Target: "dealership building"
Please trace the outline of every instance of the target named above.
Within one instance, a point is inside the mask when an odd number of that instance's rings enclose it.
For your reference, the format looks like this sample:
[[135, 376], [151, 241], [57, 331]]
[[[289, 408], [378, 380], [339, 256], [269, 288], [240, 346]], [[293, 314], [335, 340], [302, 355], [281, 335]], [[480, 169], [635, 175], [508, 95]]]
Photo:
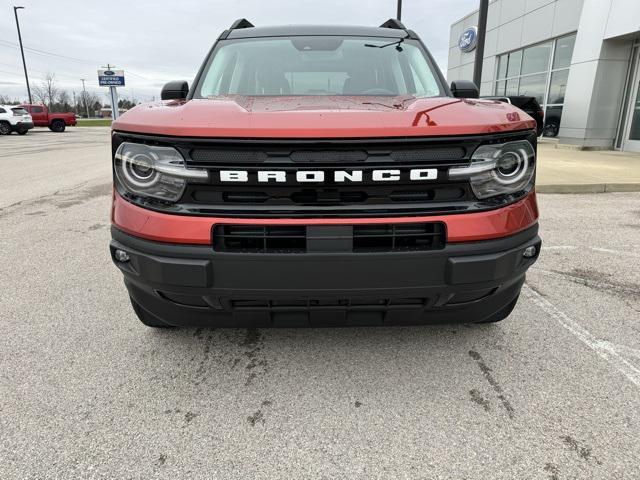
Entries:
[[[482, 96], [535, 96], [545, 111], [545, 135], [558, 137], [560, 143], [589, 148], [613, 148], [628, 151], [640, 151], [640, 0], [495, 0], [489, 3], [481, 88]], [[478, 15], [475, 10], [451, 26], [447, 77], [449, 81], [473, 78]]]

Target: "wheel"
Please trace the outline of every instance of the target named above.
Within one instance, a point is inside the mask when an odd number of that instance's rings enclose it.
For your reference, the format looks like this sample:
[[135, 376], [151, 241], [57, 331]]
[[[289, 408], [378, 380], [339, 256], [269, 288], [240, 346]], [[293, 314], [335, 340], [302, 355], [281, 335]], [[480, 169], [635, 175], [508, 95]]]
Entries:
[[0, 122], [0, 135], [7, 135], [11, 134], [11, 126], [8, 122], [4, 121]]
[[29, 132], [28, 131], [27, 129], [22, 129], [17, 131], [17, 133], [20, 135], [25, 135]]
[[66, 126], [63, 120], [53, 120], [49, 127], [50, 130], [54, 132], [60, 133], [65, 131]]
[[162, 328], [166, 329], [174, 327], [162, 321], [142, 308], [137, 302], [130, 297], [130, 300], [134, 311], [141, 322], [145, 325], [152, 328]]
[[483, 320], [475, 323], [479, 324], [496, 323], [501, 321], [508, 317], [514, 309], [516, 305], [519, 298], [519, 294], [513, 301], [491, 316]]

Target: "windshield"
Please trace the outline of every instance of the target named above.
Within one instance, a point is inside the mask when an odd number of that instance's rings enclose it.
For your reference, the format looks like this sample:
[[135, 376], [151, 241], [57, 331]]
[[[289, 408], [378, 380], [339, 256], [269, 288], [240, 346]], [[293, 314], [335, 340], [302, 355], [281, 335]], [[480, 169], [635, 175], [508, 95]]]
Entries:
[[206, 65], [194, 98], [205, 98], [230, 95], [263, 96], [360, 95], [393, 96], [406, 95], [418, 97], [443, 96], [443, 92], [433, 66], [417, 41], [408, 39], [369, 37], [313, 36], [296, 36], [290, 37], [256, 38], [221, 41]]

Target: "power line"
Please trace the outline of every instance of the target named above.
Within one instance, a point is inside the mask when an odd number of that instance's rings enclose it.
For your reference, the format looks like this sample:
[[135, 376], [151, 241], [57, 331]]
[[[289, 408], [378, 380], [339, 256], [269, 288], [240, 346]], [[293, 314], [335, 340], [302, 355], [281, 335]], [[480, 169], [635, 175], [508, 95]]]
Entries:
[[[77, 76], [73, 76], [65, 74], [60, 74], [56, 72], [51, 72], [52, 73], [57, 77], [63, 77], [71, 79], [77, 80]], [[30, 72], [34, 72], [47, 75], [46, 74], [50, 72], [48, 72], [30, 68], [28, 68], [29, 73]], [[0, 65], [11, 67], [15, 67], [14, 65], [0, 62]], [[7, 73], [11, 74], [13, 73], [9, 72], [6, 71], [3, 73]]]
[[[24, 49], [32, 52], [38, 54], [52, 56], [65, 59], [82, 63], [86, 63], [94, 65], [100, 63], [93, 60], [83, 59], [78, 58], [47, 51], [31, 47], [24, 46]], [[0, 43], [13, 48], [19, 48], [19, 45], [12, 42], [0, 39]]]
[[[76, 62], [90, 64], [95, 66], [103, 63], [104, 62], [93, 61], [95, 60], [82, 59], [43, 50], [25, 46], [24, 49], [33, 53], [41, 55], [51, 56]], [[149, 81], [157, 81], [157, 79], [151, 79], [142, 75], [136, 73], [130, 70], [127, 70], [127, 74], [131, 75], [138, 78]], [[12, 42], [0, 39], [0, 45], [13, 48], [19, 48], [19, 45]]]

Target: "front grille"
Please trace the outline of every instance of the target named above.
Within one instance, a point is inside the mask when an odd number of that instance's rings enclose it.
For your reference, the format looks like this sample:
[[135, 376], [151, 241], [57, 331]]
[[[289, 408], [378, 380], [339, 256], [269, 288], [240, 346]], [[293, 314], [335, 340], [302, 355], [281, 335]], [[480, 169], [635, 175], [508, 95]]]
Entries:
[[[138, 141], [160, 146], [165, 145], [177, 148], [189, 167], [209, 170], [209, 181], [201, 183], [189, 183], [180, 201], [170, 206], [144, 199], [144, 207], [180, 214], [228, 218], [351, 218], [401, 217], [459, 213], [494, 208], [518, 198], [482, 200], [476, 198], [467, 181], [449, 181], [448, 172], [451, 167], [468, 165], [473, 152], [481, 145], [528, 138], [535, 145], [535, 137], [528, 132], [442, 137], [414, 137], [370, 139], [215, 139], [150, 136], [118, 132], [114, 137], [114, 148], [122, 141]], [[374, 178], [374, 172], [381, 170], [401, 172], [392, 182]], [[285, 180], [260, 180], [259, 172], [277, 172], [285, 175]], [[435, 177], [412, 179], [411, 171], [436, 171]], [[224, 179], [221, 171], [241, 171], [242, 180]], [[310, 171], [324, 173], [322, 181], [305, 181]], [[132, 202], [140, 201], [131, 197]]]
[[[450, 166], [467, 164], [476, 143], [446, 139], [420, 139], [374, 140], [335, 140], [261, 141], [202, 143], [186, 146], [181, 151], [191, 166], [210, 169], [210, 181], [206, 184], [190, 184], [181, 203], [192, 213], [225, 217], [342, 217], [347, 216], [414, 215], [418, 213], [457, 212], [464, 203], [473, 201], [474, 197], [466, 182], [450, 182], [446, 176]], [[286, 172], [286, 182], [259, 182], [257, 174], [260, 170]], [[322, 182], [297, 182], [296, 173], [310, 170], [323, 172], [326, 176]], [[415, 181], [410, 179], [411, 169], [437, 169], [436, 180]], [[372, 178], [374, 170], [391, 170], [400, 171], [400, 179], [396, 181], [377, 181]], [[239, 170], [246, 173], [246, 181], [238, 182], [223, 181], [220, 172], [226, 170]], [[334, 171], [362, 172], [362, 181], [335, 181]]]
[[251, 253], [313, 253], [330, 252], [334, 253], [349, 252], [359, 253], [376, 252], [402, 252], [435, 250], [445, 248], [446, 232], [444, 222], [425, 222], [420, 223], [304, 226], [304, 225], [279, 226], [263, 225], [215, 225], [213, 232], [213, 242], [214, 250], [220, 252]]

